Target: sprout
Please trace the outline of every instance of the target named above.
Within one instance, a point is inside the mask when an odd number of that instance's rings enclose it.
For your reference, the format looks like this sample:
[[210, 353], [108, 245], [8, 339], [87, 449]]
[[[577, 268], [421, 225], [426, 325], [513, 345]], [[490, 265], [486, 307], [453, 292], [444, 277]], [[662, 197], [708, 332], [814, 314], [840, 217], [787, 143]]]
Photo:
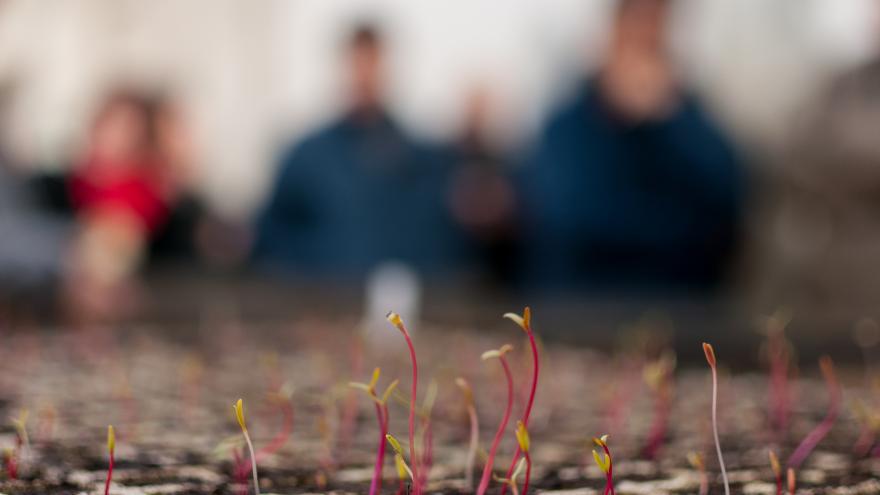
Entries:
[[666, 436], [673, 393], [673, 375], [676, 364], [676, 355], [670, 351], [663, 354], [659, 359], [645, 366], [643, 373], [644, 379], [654, 395], [654, 417], [648, 439], [643, 449], [643, 455], [647, 458], [652, 460], [656, 458]]
[[473, 486], [473, 472], [479, 440], [479, 422], [475, 407], [472, 388], [464, 378], [459, 377], [455, 380], [456, 384], [462, 391], [464, 398], [470, 425], [470, 439], [465, 464], [465, 485], [468, 491], [472, 490]]
[[243, 408], [243, 401], [240, 397], [233, 406], [236, 419], [241, 429], [250, 453], [253, 480], [255, 493], [258, 495], [260, 494], [260, 490], [257, 469], [257, 463], [252, 442], [249, 435], [245, 420]]
[[106, 478], [104, 494], [109, 495], [110, 484], [111, 482], [114, 464], [115, 444], [115, 432], [112, 425], [108, 425], [107, 430], [107, 447], [109, 459], [108, 466], [107, 478]]
[[409, 408], [409, 420], [408, 429], [410, 458], [412, 463], [412, 469], [415, 495], [421, 495], [421, 485], [419, 481], [418, 459], [416, 455], [415, 438], [415, 412], [417, 399], [418, 377], [418, 367], [415, 350], [410, 336], [400, 316], [394, 312], [389, 312], [385, 318], [400, 331], [404, 338], [409, 350], [412, 369], [412, 373], [411, 394]]
[[611, 454], [607, 444], [608, 435], [603, 435], [600, 437], [594, 437], [593, 442], [603, 450], [602, 454], [592, 449], [593, 456], [595, 461], [599, 467], [606, 476], [606, 486], [604, 491], [604, 495], [615, 495], [615, 492], [613, 480], [613, 464]]
[[399, 487], [398, 494], [406, 493], [405, 490], [405, 481], [408, 476], [415, 485], [415, 477], [413, 472], [407, 464], [404, 458], [402, 446], [394, 436], [390, 434], [386, 434], [386, 439], [391, 446], [395, 454], [394, 458], [399, 480]]
[[713, 347], [709, 344], [704, 342], [702, 345], [706, 359], [711, 369], [712, 381], [712, 422], [713, 432], [716, 450], [721, 471], [726, 495], [730, 495], [729, 483], [722, 454], [718, 432], [717, 409], [717, 388], [718, 390], [717, 376], [716, 359]]
[[794, 495], [796, 491], [796, 476], [794, 468], [789, 467], [787, 470], [787, 482], [788, 490], [790, 495]]
[[[480, 483], [477, 490], [477, 495], [482, 495], [487, 491], [492, 471], [496, 452], [508, 423], [513, 403], [513, 382], [511, 372], [507, 361], [505, 355], [513, 349], [511, 345], [505, 345], [498, 349], [485, 352], [482, 356], [483, 360], [493, 359], [497, 358], [501, 364], [505, 374], [507, 385], [507, 404], [503, 416], [487, 457]], [[506, 478], [508, 479], [512, 478], [512, 474]]]
[[822, 422], [813, 429], [802, 441], [788, 459], [787, 466], [796, 469], [800, 467], [803, 462], [809, 455], [820, 441], [829, 433], [835, 422], [839, 413], [842, 396], [841, 388], [834, 371], [833, 361], [827, 356], [822, 356], [819, 361], [820, 368], [826, 383], [829, 394], [829, 406], [825, 417]]
[[[530, 387], [529, 397], [523, 414], [520, 420], [528, 428], [530, 416], [534, 404], [539, 374], [539, 357], [538, 348], [535, 336], [531, 326], [531, 312], [529, 307], [525, 307], [522, 316], [512, 313], [507, 313], [502, 316], [509, 319], [515, 323], [527, 334], [532, 355], [533, 367], [532, 379]], [[521, 450], [518, 446], [507, 472], [507, 479], [511, 478], [518, 459], [521, 454]], [[507, 486], [502, 486], [501, 495], [506, 494]]]
[[782, 485], [782, 472], [779, 460], [775, 453], [771, 450], [769, 450], [768, 453], [771, 468], [774, 474], [776, 485], [776, 495], [782, 495], [783, 486]]
[[522, 469], [523, 464], [525, 464], [525, 476], [522, 491], [523, 495], [527, 494], [529, 485], [532, 465], [530, 454], [530, 437], [527, 429], [525, 425], [522, 421], [518, 421], [515, 433], [519, 449], [522, 453], [523, 457], [511, 477], [512, 488], [516, 489], [516, 481], [518, 472]]
[[382, 473], [385, 455], [385, 444], [388, 431], [389, 412], [388, 410], [387, 401], [398, 384], [398, 380], [394, 380], [386, 389], [381, 398], [377, 397], [376, 388], [380, 375], [381, 371], [379, 367], [375, 368], [369, 384], [353, 382], [349, 383], [349, 386], [363, 391], [369, 396], [374, 403], [376, 411], [380, 434], [373, 476], [371, 482], [370, 495], [381, 493]]
[[698, 471], [700, 480], [699, 495], [708, 495], [708, 476], [706, 472], [704, 459], [702, 454], [695, 452], [690, 452], [687, 456], [689, 462], [694, 469]]

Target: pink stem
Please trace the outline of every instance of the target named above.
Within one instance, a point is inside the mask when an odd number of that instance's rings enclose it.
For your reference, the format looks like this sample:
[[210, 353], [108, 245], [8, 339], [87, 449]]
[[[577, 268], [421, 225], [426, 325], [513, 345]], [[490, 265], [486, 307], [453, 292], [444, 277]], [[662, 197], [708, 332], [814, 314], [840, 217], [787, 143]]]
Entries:
[[282, 429], [273, 439], [269, 444], [257, 451], [256, 458], [258, 462], [266, 457], [275, 453], [281, 449], [286, 443], [292, 433], [294, 417], [293, 414], [293, 408], [289, 401], [284, 401], [281, 409], [283, 420]]
[[606, 484], [605, 495], [615, 495], [615, 492], [613, 480], [613, 459], [609, 450], [606, 443], [602, 445], [603, 450], [609, 461], [608, 470], [606, 474]]
[[418, 459], [416, 455], [415, 442], [415, 413], [417, 397], [418, 375], [418, 368], [415, 350], [411, 338], [402, 323], [401, 328], [409, 350], [412, 367], [412, 377], [408, 432], [411, 467], [414, 483], [414, 491], [415, 495], [421, 495], [421, 490], [419, 472]]
[[377, 403], [375, 403], [376, 412], [380, 431], [379, 439], [373, 477], [371, 483], [369, 495], [376, 495], [381, 492], [382, 478], [386, 444], [387, 440], [386, 438], [388, 423], [388, 415], [387, 406], [381, 406]]
[[668, 421], [669, 407], [669, 402], [667, 394], [662, 391], [658, 391], [655, 403], [655, 412], [654, 419], [648, 441], [643, 451], [644, 456], [650, 460], [654, 460], [665, 438]]
[[523, 486], [522, 495], [527, 495], [530, 482], [532, 464], [530, 454], [527, 452], [523, 454], [526, 461], [526, 471]]
[[787, 466], [791, 468], [798, 469], [806, 458], [829, 432], [833, 426], [839, 413], [840, 404], [842, 399], [842, 392], [831, 367], [827, 366], [825, 375], [826, 385], [828, 389], [830, 397], [829, 407], [826, 415], [822, 422], [813, 429], [802, 441], [789, 458]]
[[111, 482], [114, 464], [114, 455], [111, 450], [109, 457], [109, 461], [108, 470], [105, 486], [104, 494], [109, 495], [110, 484]]
[[[526, 330], [529, 340], [532, 353], [533, 365], [533, 375], [531, 384], [530, 395], [523, 416], [521, 420], [527, 429], [528, 427], [531, 411], [534, 403], [539, 374], [539, 356], [536, 341], [530, 325], [527, 325]], [[517, 445], [514, 455], [508, 470], [506, 476], [509, 479], [521, 454], [521, 448]], [[507, 485], [502, 485], [501, 495], [505, 495], [507, 490]]]
[[477, 495], [483, 495], [487, 490], [491, 476], [496, 452], [508, 423], [513, 403], [513, 381], [510, 369], [505, 356], [502, 354], [499, 358], [504, 370], [507, 382], [507, 405], [501, 422], [497, 431], [486, 461], [479, 486], [477, 491]]

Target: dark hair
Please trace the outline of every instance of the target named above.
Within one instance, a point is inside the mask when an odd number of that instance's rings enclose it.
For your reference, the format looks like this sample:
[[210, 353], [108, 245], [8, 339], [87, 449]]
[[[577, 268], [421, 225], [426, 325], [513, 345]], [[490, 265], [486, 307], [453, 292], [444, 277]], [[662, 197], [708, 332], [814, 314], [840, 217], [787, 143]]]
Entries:
[[381, 33], [379, 29], [374, 23], [364, 22], [360, 22], [353, 27], [350, 31], [347, 42], [347, 47], [350, 49], [373, 48], [381, 48], [383, 42]]

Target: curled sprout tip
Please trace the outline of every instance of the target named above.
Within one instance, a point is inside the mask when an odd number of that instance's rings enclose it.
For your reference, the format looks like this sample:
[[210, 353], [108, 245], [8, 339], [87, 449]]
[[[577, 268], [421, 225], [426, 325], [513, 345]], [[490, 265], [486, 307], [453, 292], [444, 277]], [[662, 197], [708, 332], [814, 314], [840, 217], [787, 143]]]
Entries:
[[399, 314], [396, 313], [392, 311], [386, 314], [386, 318], [391, 324], [398, 328], [402, 330], [403, 322]]
[[243, 431], [247, 431], [244, 415], [243, 408], [243, 401], [240, 397], [233, 406], [234, 412], [237, 420], [242, 430]]
[[714, 350], [711, 344], [703, 342], [702, 346], [706, 357], [706, 359], [710, 366], [714, 368], [716, 365], [716, 359], [715, 355]]
[[509, 352], [513, 351], [513, 346], [509, 344], [506, 344], [501, 347], [502, 348], [490, 350], [485, 352], [481, 355], [481, 359], [485, 361], [494, 358], [500, 358]]

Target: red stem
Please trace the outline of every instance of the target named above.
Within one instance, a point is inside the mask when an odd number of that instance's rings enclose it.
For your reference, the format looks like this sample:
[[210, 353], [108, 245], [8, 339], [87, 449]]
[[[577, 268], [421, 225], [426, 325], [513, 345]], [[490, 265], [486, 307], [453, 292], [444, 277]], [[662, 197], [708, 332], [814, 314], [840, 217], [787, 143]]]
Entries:
[[[668, 423], [669, 407], [669, 395], [667, 391], [659, 390], [655, 400], [655, 410], [654, 419], [648, 441], [643, 450], [643, 455], [650, 460], [654, 460], [665, 438]], [[661, 384], [660, 387], [665, 387], [665, 384]]]
[[406, 342], [409, 350], [412, 367], [412, 377], [408, 432], [411, 467], [414, 483], [414, 491], [415, 495], [421, 495], [421, 487], [419, 473], [418, 459], [416, 455], [415, 442], [415, 414], [417, 397], [418, 375], [418, 368], [415, 350], [411, 339], [402, 322], [400, 328]]
[[388, 429], [388, 412], [387, 405], [381, 406], [377, 403], [375, 403], [376, 412], [379, 425], [380, 434], [377, 449], [377, 453], [372, 481], [371, 480], [370, 495], [376, 495], [381, 492], [382, 479], [386, 444], [387, 441], [386, 436]]
[[[539, 374], [539, 358], [537, 344], [532, 330], [530, 324], [526, 326], [526, 332], [528, 336], [532, 353], [533, 365], [533, 374], [529, 398], [523, 415], [521, 420], [525, 427], [528, 428], [531, 411], [534, 403]], [[509, 480], [521, 453], [521, 448], [517, 445], [514, 455], [506, 475]], [[501, 495], [505, 495], [507, 490], [506, 484], [501, 487]]]
[[256, 458], [258, 462], [266, 457], [275, 453], [281, 449], [287, 442], [292, 433], [294, 420], [294, 414], [292, 404], [286, 400], [281, 404], [282, 422], [282, 429], [273, 439], [269, 444], [257, 451]]
[[523, 486], [522, 495], [527, 495], [530, 482], [532, 464], [529, 452], [525, 452], [524, 457], [526, 461], [526, 471]]
[[111, 451], [109, 455], [109, 460], [108, 471], [106, 480], [105, 485], [104, 495], [109, 495], [110, 484], [111, 482], [114, 464], [114, 453]]
[[613, 459], [607, 445], [603, 443], [602, 448], [609, 461], [608, 470], [606, 474], [606, 484], [605, 495], [615, 495], [615, 492], [613, 480]]
[[513, 381], [511, 372], [505, 356], [502, 354], [499, 359], [503, 367], [507, 383], [507, 405], [501, 422], [497, 431], [486, 461], [479, 486], [477, 491], [477, 495], [483, 495], [487, 490], [491, 476], [496, 452], [508, 423], [513, 403]]
[[[821, 440], [829, 433], [837, 418], [842, 398], [842, 391], [834, 373], [832, 365], [828, 364], [823, 367], [826, 384], [830, 397], [828, 410], [826, 415], [822, 422], [813, 429], [802, 441], [789, 458], [787, 466], [791, 468], [798, 469], [806, 458], [814, 449]], [[829, 359], [826, 363], [831, 363]]]
[[783, 483], [782, 479], [781, 472], [777, 473], [775, 473], [776, 485], [776, 495], [782, 495], [783, 491]]

